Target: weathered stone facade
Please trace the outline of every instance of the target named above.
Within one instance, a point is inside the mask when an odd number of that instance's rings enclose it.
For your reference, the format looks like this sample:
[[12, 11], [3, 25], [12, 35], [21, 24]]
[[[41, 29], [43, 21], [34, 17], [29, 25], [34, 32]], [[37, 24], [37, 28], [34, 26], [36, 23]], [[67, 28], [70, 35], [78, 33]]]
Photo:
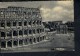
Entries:
[[45, 40], [46, 38], [46, 36], [43, 24], [42, 23], [42, 19], [39, 8], [32, 8], [18, 7], [10, 6], [7, 8], [0, 8], [0, 40], [1, 46], [0, 44], [1, 49], [12, 48], [20, 47], [36, 43], [38, 43]]

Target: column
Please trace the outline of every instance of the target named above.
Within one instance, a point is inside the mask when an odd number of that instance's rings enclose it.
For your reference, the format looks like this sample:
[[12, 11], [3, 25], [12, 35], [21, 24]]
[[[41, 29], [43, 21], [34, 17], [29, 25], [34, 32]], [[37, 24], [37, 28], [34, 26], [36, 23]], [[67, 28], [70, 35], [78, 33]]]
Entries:
[[5, 29], [5, 40], [7, 37], [7, 33]]
[[29, 37], [29, 29], [27, 29], [27, 34]]
[[12, 33], [12, 39], [13, 37], [13, 29], [11, 33]]
[[23, 38], [23, 47], [25, 45], [24, 40]]
[[30, 44], [29, 41], [29, 37], [27, 40], [28, 44]]
[[[0, 40], [0, 48], [1, 48], [1, 40]], [[1, 39], [1, 37], [0, 38]], [[1, 33], [0, 33], [1, 34]], [[0, 35], [1, 36], [1, 35]]]
[[1, 20], [0, 22], [0, 28], [1, 26]]
[[11, 20], [11, 28], [13, 26], [13, 22]]
[[27, 19], [26, 23], [27, 22], [26, 24], [28, 28], [28, 23], [29, 23]]
[[16, 24], [18, 28], [18, 21], [16, 21]]
[[39, 35], [40, 33], [40, 28], [38, 29], [39, 31]]
[[7, 24], [5, 19], [5, 27], [6, 29], [6, 24]]
[[34, 25], [36, 28], [36, 20], [34, 20]]
[[35, 29], [35, 34], [37, 34], [37, 26]]
[[31, 44], [33, 44], [33, 38], [31, 36]]
[[22, 22], [22, 28], [23, 38], [24, 36], [24, 19]]
[[32, 26], [32, 18], [31, 20], [31, 28]]
[[19, 38], [18, 40], [18, 48], [19, 46]]
[[13, 21], [11, 21], [11, 28], [13, 25]]
[[33, 36], [32, 38], [32, 45], [33, 43]]
[[66, 24], [66, 34], [68, 32], [68, 28]]
[[22, 29], [22, 34], [24, 38], [24, 29]]
[[0, 42], [1, 40], [1, 30], [0, 32]]
[[18, 36], [19, 39], [19, 30], [17, 30]]
[[12, 40], [12, 49], [13, 47], [13, 38]]
[[35, 38], [36, 43], [37, 42], [37, 38]]
[[[34, 37], [33, 37], [32, 38], [32, 43], [33, 45], [33, 41]], [[32, 36], [33, 36], [33, 29], [32, 30]]]
[[7, 47], [7, 40], [6, 42], [6, 49]]
[[40, 35], [39, 38], [39, 43], [41, 39], [40, 40]]
[[[5, 38], [3, 39], [6, 39], [7, 35], [6, 29], [4, 32], [5, 34]], [[6, 20], [5, 19], [5, 24], [4, 22], [5, 27], [3, 28], [6, 28]]]

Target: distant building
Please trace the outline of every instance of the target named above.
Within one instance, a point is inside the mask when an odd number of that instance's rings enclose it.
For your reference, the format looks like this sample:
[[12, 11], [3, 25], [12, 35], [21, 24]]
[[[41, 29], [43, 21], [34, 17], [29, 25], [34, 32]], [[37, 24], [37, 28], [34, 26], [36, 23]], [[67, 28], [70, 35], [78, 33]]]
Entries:
[[67, 34], [67, 29], [68, 29], [66, 24], [62, 24], [58, 25], [56, 29], [57, 29], [57, 33], [60, 34]]
[[10, 6], [7, 8], [0, 8], [0, 39], [1, 47], [0, 45], [1, 49], [12, 48], [21, 47], [31, 44], [38, 43], [42, 41], [46, 40], [46, 37], [44, 28], [42, 23], [42, 19], [39, 8], [32, 8], [18, 7]]
[[64, 24], [66, 24], [68, 28], [68, 32], [73, 32], [74, 30], [74, 22], [70, 21], [69, 21]]
[[58, 27], [61, 23], [62, 25], [62, 21], [50, 21], [48, 22], [43, 22], [43, 24], [45, 27], [46, 31], [52, 32], [50, 31], [56, 31], [57, 29], [57, 25]]

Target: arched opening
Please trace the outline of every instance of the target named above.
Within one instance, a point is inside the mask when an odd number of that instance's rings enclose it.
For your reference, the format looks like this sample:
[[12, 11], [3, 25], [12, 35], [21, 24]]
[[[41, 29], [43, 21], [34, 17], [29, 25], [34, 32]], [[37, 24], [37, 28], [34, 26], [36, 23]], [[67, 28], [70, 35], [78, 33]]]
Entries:
[[40, 37], [40, 41], [42, 41], [42, 37]]
[[28, 43], [28, 39], [25, 39], [24, 42], [25, 45], [29, 44]]
[[27, 21], [25, 21], [24, 24], [24, 26], [27, 26]]
[[33, 29], [33, 34], [35, 34], [35, 29]]
[[21, 21], [17, 23], [19, 24], [17, 25], [22, 26], [22, 22]]
[[12, 34], [10, 30], [8, 33], [7, 31], [7, 36], [10, 37], [12, 36]]
[[37, 29], [37, 33], [39, 33], [39, 29]]
[[6, 48], [6, 41], [2, 41], [1, 44], [1, 48]]
[[33, 42], [36, 43], [36, 38], [35, 39], [34, 37]]
[[31, 25], [31, 21], [29, 21], [29, 25]]
[[32, 39], [29, 39], [30, 44], [32, 44]]
[[13, 43], [14, 46], [17, 46], [18, 44], [18, 40], [14, 40]]
[[1, 32], [1, 37], [5, 37], [5, 35], [6, 37], [5, 32]]
[[28, 30], [24, 30], [24, 35], [27, 35], [28, 34]]
[[13, 32], [13, 36], [17, 36], [18, 34], [18, 32], [14, 30]]
[[41, 22], [40, 20], [40, 24], [41, 26]]
[[32, 34], [32, 30], [29, 30], [29, 34]]
[[12, 41], [8, 41], [7, 44], [8, 47], [12, 47]]
[[5, 27], [5, 22], [3, 20], [1, 23], [1, 27]]
[[11, 21], [7, 22], [7, 26], [10, 27], [11, 26], [11, 22], [9, 22]]
[[15, 20], [13, 23], [13, 26], [16, 26], [17, 22]]
[[19, 40], [19, 45], [23, 45], [23, 40], [21, 40], [23, 39]]
[[37, 39], [37, 42], [39, 42], [39, 36]]
[[23, 33], [21, 29], [19, 32], [19, 35], [23, 35]]
[[42, 32], [41, 28], [40, 30], [40, 34]]

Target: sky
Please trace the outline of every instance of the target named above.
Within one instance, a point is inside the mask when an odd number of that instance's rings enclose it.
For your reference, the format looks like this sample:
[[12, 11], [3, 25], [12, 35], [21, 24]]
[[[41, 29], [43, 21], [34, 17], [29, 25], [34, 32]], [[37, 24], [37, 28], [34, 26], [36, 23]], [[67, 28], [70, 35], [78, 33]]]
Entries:
[[29, 8], [27, 7], [32, 7], [35, 8], [33, 7], [38, 8], [39, 6], [41, 13], [42, 17], [42, 21], [57, 21], [61, 20], [65, 22], [68, 21], [74, 21], [74, 5], [73, 0], [69, 1], [34, 1], [20, 2], [0, 2], [0, 8], [4, 8], [10, 6], [15, 6], [26, 7]]

